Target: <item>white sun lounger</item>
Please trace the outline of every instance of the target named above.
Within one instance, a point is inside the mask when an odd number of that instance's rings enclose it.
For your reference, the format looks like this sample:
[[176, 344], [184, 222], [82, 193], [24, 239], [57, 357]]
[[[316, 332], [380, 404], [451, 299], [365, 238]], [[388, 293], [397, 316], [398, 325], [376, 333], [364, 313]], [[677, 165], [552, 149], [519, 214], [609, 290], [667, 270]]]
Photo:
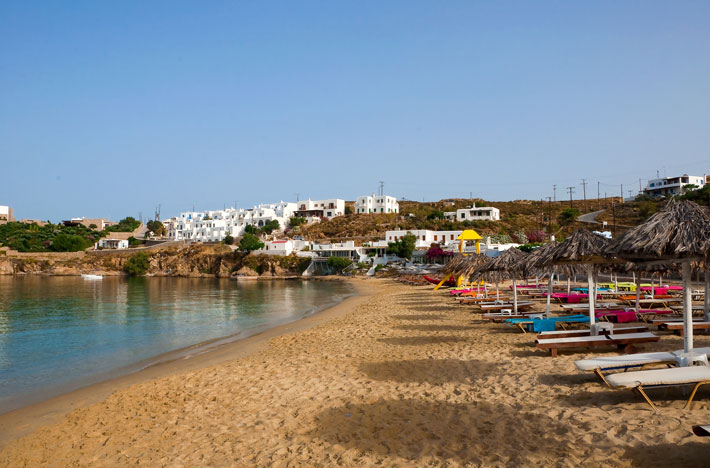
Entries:
[[[575, 361], [575, 365], [579, 371], [592, 371], [596, 374], [608, 385], [609, 384], [602, 372], [617, 371], [621, 370], [625, 372], [630, 369], [637, 368], [643, 369], [650, 366], [661, 365], [675, 366], [678, 360], [678, 355], [684, 351], [681, 350], [673, 352], [655, 352], [613, 356], [603, 356]], [[695, 348], [694, 353], [710, 355], [710, 348]]]
[[697, 391], [700, 386], [710, 384], [710, 367], [703, 365], [697, 366], [677, 367], [666, 369], [658, 369], [623, 373], [608, 375], [606, 379], [612, 388], [625, 388], [634, 390], [639, 392], [650, 406], [656, 411], [658, 410], [643, 389], [652, 388], [688, 385], [694, 385], [692, 392], [684, 407], [689, 408]]
[[[539, 332], [537, 336], [538, 339], [545, 339], [581, 336], [591, 336], [591, 329], [587, 328], [582, 329], [572, 330], [560, 330]], [[645, 326], [628, 326], [626, 327], [614, 327], [611, 332], [616, 334], [649, 332], [649, 328]]]
[[545, 349], [549, 351], [553, 357], [557, 356], [558, 349], [563, 348], [584, 348], [615, 345], [627, 352], [633, 351], [633, 344], [659, 341], [660, 337], [649, 332], [639, 333], [609, 334], [590, 336], [560, 338], [540, 339], [536, 339], [536, 346], [541, 349]]

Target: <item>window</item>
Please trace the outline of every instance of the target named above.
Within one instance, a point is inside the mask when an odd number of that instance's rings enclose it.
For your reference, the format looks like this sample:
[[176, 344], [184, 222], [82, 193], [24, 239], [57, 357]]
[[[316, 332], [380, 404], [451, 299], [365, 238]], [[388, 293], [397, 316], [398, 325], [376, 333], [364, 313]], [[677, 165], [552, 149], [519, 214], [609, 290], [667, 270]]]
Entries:
[[434, 235], [434, 241], [437, 241], [438, 239], [438, 235]]
[[462, 219], [465, 218], [465, 213], [461, 213], [461, 217]]

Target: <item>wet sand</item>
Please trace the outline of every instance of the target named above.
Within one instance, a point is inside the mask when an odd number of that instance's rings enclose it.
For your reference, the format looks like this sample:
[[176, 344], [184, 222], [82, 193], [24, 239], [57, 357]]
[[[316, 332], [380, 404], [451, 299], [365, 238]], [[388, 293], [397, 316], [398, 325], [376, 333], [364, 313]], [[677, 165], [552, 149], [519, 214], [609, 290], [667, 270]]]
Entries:
[[[554, 359], [533, 347], [534, 337], [500, 324], [472, 323], [471, 308], [451, 303], [446, 293], [431, 293], [431, 287], [411, 287], [384, 280], [353, 280], [363, 294], [318, 315], [263, 334], [197, 357], [193, 362], [169, 363], [160, 368], [86, 391], [71, 402], [45, 402], [43, 408], [0, 417], [6, 443], [0, 455], [0, 466], [389, 466], [707, 466], [710, 443], [691, 434], [691, 425], [709, 422], [710, 388], [701, 389], [692, 410], [683, 411], [684, 394], [678, 390], [652, 392], [662, 411], [655, 413], [633, 392], [608, 390], [593, 375], [576, 372], [572, 361], [592, 353], [565, 353]], [[644, 350], [669, 350], [682, 348], [681, 338], [665, 334], [659, 343], [647, 345]], [[696, 336], [696, 346], [710, 346], [709, 336]], [[23, 432], [31, 432], [21, 438], [10, 440]]]

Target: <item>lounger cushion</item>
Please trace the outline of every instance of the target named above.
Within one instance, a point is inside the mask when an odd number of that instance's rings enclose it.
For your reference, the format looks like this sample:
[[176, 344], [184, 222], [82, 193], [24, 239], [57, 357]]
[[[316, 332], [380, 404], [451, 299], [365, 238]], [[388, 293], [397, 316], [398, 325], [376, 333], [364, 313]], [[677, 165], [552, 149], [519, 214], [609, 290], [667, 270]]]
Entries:
[[614, 374], [606, 377], [606, 379], [611, 386], [615, 388], [634, 388], [640, 385], [646, 386], [661, 385], [674, 385], [694, 383], [702, 381], [710, 381], [710, 367], [704, 366], [690, 366], [688, 367], [679, 367], [664, 369], [660, 369]]
[[674, 361], [676, 356], [670, 352], [653, 352], [649, 353], [643, 353], [627, 355], [602, 357], [588, 359], [584, 359], [575, 361], [575, 366], [582, 371], [592, 371], [596, 369], [606, 369], [620, 367], [630, 367], [656, 363]]
[[559, 338], [541, 339], [537, 340], [537, 344], [564, 343], [578, 343], [583, 346], [586, 343], [598, 341], [611, 341], [611, 342], [619, 340], [633, 340], [649, 338], [654, 338], [657, 336], [652, 333], [648, 332], [637, 333], [602, 335], [591, 336], [571, 337]]

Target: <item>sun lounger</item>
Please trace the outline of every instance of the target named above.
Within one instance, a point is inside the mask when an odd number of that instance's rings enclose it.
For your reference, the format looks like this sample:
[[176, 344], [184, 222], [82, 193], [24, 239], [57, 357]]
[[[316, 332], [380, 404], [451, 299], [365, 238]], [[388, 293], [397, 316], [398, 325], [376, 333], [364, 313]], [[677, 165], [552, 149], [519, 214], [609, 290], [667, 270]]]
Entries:
[[589, 323], [589, 317], [582, 315], [573, 315], [575, 316], [545, 318], [541, 317], [531, 317], [520, 319], [508, 319], [504, 322], [512, 326], [517, 326], [523, 333], [527, 333], [527, 331], [539, 332], [553, 330], [555, 329], [556, 324], [577, 323]]
[[650, 319], [654, 319], [659, 316], [668, 315], [672, 315], [675, 313], [671, 310], [663, 309], [639, 309], [636, 313], [637, 317], [647, 323]]
[[499, 312], [493, 312], [487, 313], [482, 316], [483, 319], [486, 319], [492, 322], [503, 322], [509, 319], [530, 319], [534, 316], [540, 316], [540, 317], [544, 314], [540, 312], [518, 312], [517, 314], [513, 313], [510, 309], [505, 309], [505, 311]]
[[[565, 338], [570, 337], [576, 337], [591, 336], [591, 329], [587, 328], [588, 329], [574, 330], [544, 331], [538, 334], [537, 339]], [[612, 330], [613, 334], [641, 333], [650, 331], [646, 326], [628, 326], [626, 327], [614, 327]], [[605, 330], [600, 330], [599, 334], [610, 334]]]
[[703, 365], [696, 366], [676, 367], [666, 369], [659, 369], [630, 372], [608, 375], [606, 379], [609, 385], [613, 388], [625, 388], [634, 390], [639, 392], [653, 409], [658, 410], [646, 393], [646, 389], [652, 388], [693, 385], [693, 389], [684, 407], [689, 408], [696, 393], [699, 387], [710, 384], [710, 367]]
[[[575, 365], [579, 371], [592, 371], [596, 374], [608, 385], [609, 384], [602, 372], [606, 372], [623, 370], [625, 372], [630, 369], [639, 368], [643, 369], [650, 366], [675, 366], [678, 362], [678, 356], [683, 352], [683, 350], [672, 352], [654, 352], [615, 356], [603, 356], [575, 361]], [[710, 348], [695, 348], [693, 353], [710, 355]]]
[[[681, 337], [684, 336], [684, 323], [681, 321], [675, 321], [671, 322], [666, 322], [664, 328], [670, 330], [676, 333], [680, 334]], [[704, 330], [710, 330], [710, 322], [704, 321], [693, 321], [692, 325], [693, 327], [693, 331]], [[660, 330], [660, 324], [659, 327]]]
[[603, 319], [609, 321], [612, 317], [618, 323], [632, 322], [637, 320], [635, 311], [631, 310], [608, 310], [603, 311], [595, 311], [595, 316], [600, 319]]
[[540, 339], [536, 340], [536, 346], [540, 349], [548, 350], [553, 357], [556, 357], [559, 349], [566, 348], [588, 348], [602, 346], [609, 346], [614, 345], [628, 353], [635, 351], [634, 345], [642, 343], [653, 342], [659, 341], [660, 337], [648, 332], [643, 333], [614, 334], [576, 337], [562, 338]]
[[710, 425], [695, 425], [697, 426], [693, 426], [693, 433], [697, 436], [705, 437], [710, 436]]
[[[480, 306], [482, 310], [487, 311], [491, 311], [507, 309], [511, 309], [514, 307], [512, 302], [506, 302], [508, 303], [486, 304], [481, 304]], [[532, 302], [518, 302], [517, 307], [519, 311], [531, 308], [535, 304]]]

